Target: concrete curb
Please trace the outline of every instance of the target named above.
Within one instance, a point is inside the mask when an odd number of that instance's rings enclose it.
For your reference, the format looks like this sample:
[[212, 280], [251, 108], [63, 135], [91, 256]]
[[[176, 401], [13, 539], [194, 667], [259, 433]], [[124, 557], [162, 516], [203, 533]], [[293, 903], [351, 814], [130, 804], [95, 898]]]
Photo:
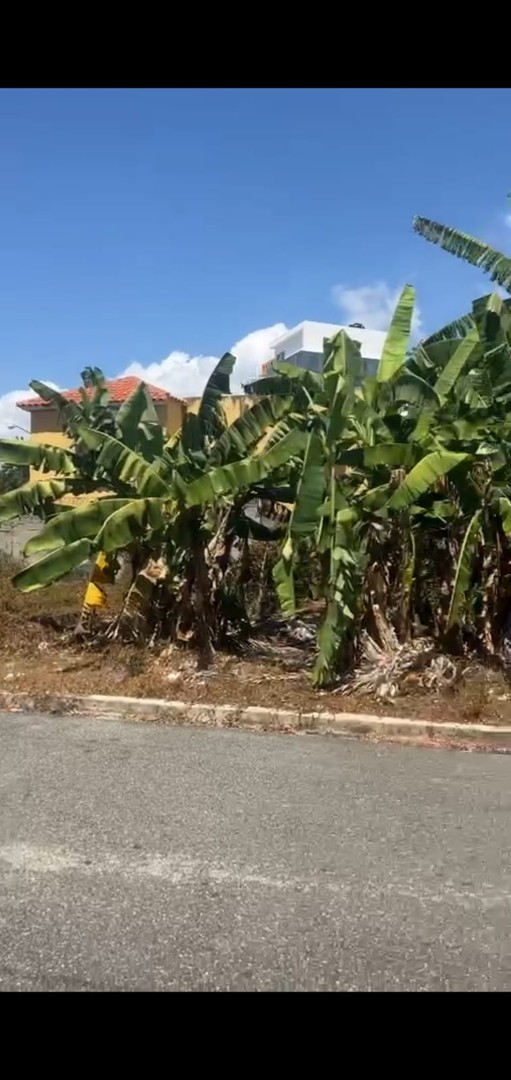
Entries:
[[192, 704], [181, 700], [144, 699], [104, 695], [58, 695], [50, 694], [34, 696], [27, 693], [0, 692], [0, 709], [23, 712], [46, 712], [56, 715], [92, 715], [98, 718], [126, 719], [150, 722], [221, 727], [283, 732], [334, 734], [353, 737], [370, 736], [382, 738], [423, 739], [498, 747], [511, 747], [511, 727], [479, 724], [444, 723], [358, 713], [304, 712], [256, 707], [243, 708], [229, 705]]

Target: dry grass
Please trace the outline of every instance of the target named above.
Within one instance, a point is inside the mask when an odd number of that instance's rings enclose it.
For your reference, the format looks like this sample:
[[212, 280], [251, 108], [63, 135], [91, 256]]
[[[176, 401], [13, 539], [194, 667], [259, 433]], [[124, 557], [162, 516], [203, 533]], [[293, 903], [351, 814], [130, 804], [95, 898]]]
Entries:
[[[37, 694], [64, 691], [71, 694], [106, 693], [159, 698], [297, 709], [301, 711], [351, 711], [445, 721], [496, 723], [511, 724], [511, 687], [501, 674], [477, 669], [459, 685], [449, 692], [432, 696], [410, 685], [409, 692], [391, 701], [379, 701], [372, 698], [344, 698], [338, 694], [313, 691], [299, 656], [294, 667], [284, 663], [243, 659], [219, 653], [210, 671], [198, 673], [193, 653], [162, 645], [153, 649], [118, 645], [101, 649], [70, 643], [68, 636], [40, 621], [65, 619], [73, 626], [80, 613], [84, 587], [84, 580], [72, 580], [23, 596], [11, 585], [12, 563], [0, 559], [0, 689], [26, 691]], [[122, 586], [114, 586], [109, 591], [111, 609], [118, 607], [122, 594]]]

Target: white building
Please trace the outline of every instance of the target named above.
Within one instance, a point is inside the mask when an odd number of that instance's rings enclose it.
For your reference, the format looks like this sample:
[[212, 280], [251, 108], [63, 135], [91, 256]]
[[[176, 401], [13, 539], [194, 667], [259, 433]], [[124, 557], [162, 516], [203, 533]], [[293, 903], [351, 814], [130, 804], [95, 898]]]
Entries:
[[322, 366], [324, 341], [343, 330], [355, 341], [360, 344], [366, 374], [374, 373], [383, 350], [386, 332], [367, 329], [357, 324], [350, 326], [311, 321], [304, 321], [288, 331], [273, 342], [271, 348], [273, 356], [263, 365], [262, 374], [268, 374], [274, 361], [288, 361], [300, 367], [320, 372]]

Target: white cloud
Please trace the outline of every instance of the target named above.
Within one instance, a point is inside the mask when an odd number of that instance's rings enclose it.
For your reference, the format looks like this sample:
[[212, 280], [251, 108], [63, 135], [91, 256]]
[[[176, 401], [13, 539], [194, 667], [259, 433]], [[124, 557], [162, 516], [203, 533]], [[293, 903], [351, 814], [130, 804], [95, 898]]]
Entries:
[[511, 213], [507, 213], [504, 217], [504, 221], [507, 227], [511, 229]]
[[[391, 318], [401, 292], [402, 286], [393, 289], [384, 280], [354, 288], [350, 288], [343, 285], [334, 286], [332, 290], [332, 297], [340, 309], [346, 323], [361, 322], [367, 329], [382, 330], [387, 330], [390, 324]], [[421, 335], [422, 321], [420, 309], [416, 303], [412, 323], [412, 333], [415, 337]]]
[[[185, 352], [173, 351], [164, 360], [144, 365], [138, 361], [132, 362], [120, 375], [133, 375], [160, 386], [179, 397], [196, 396], [201, 394], [205, 384], [219, 357], [207, 356], [193, 356]], [[231, 380], [231, 390], [235, 393], [241, 392], [243, 384], [257, 376], [262, 363], [271, 357], [271, 343], [288, 329], [283, 322], [251, 332], [233, 345], [230, 351], [236, 356], [237, 360]]]
[[29, 418], [26, 413], [16, 407], [16, 401], [27, 397], [27, 389], [10, 392], [0, 397], [0, 437], [12, 437], [21, 436], [22, 432], [18, 430], [10, 430], [11, 425], [17, 425], [26, 430], [29, 426]]
[[[23, 400], [30, 396], [34, 393], [28, 388], [23, 389], [11, 391], [1, 396], [0, 397], [0, 437], [7, 437], [11, 438], [20, 437], [30, 429], [30, 415], [16, 407], [16, 401]], [[43, 380], [49, 386], [55, 389], [60, 389], [55, 383], [49, 380]], [[14, 426], [14, 430], [10, 429]]]
[[476, 287], [471, 289], [471, 299], [476, 299], [495, 293], [503, 299], [509, 299], [509, 292], [496, 283], [491, 281], [489, 275], [485, 280], [483, 277]]

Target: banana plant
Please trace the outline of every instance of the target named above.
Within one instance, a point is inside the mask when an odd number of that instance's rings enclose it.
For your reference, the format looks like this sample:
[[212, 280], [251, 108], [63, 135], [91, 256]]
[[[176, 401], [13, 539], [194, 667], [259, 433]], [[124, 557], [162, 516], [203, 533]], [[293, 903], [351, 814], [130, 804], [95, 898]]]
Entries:
[[280, 558], [273, 573], [282, 610], [289, 617], [296, 613], [294, 575], [298, 542], [307, 537], [321, 564], [325, 613], [318, 635], [318, 648], [313, 680], [318, 687], [334, 682], [341, 664], [350, 658], [360, 614], [369, 548], [365, 523], [373, 513], [365, 501], [379, 487], [382, 504], [391, 500], [391, 472], [411, 458], [403, 432], [408, 421], [403, 417], [403, 401], [414, 394], [418, 401], [437, 401], [436, 394], [427, 382], [406, 367], [415, 296], [413, 288], [406, 285], [395, 310], [375, 377], [362, 380], [360, 348], [342, 331], [325, 344], [322, 371], [313, 376], [287, 364], [276, 363], [274, 374], [251, 385], [252, 393], [264, 391], [292, 395], [297, 408], [307, 395], [308, 437], [293, 508]]
[[[56, 514], [27, 545], [25, 554], [43, 556], [16, 575], [15, 584], [25, 592], [47, 585], [87, 558], [115, 558], [119, 552], [145, 550], [146, 560], [165, 559], [170, 566], [179, 565], [187, 583], [191, 606], [195, 605], [199, 644], [204, 657], [211, 658], [214, 638], [215, 600], [235, 537], [273, 539], [275, 535], [243, 512], [252, 499], [265, 495], [267, 482], [287, 478], [287, 465], [301, 454], [306, 436], [302, 417], [291, 413], [292, 398], [260, 399], [230, 426], [226, 425], [221, 399], [228, 389], [234, 358], [226, 353], [208, 380], [197, 416], [187, 415], [181, 433], [161, 442], [158, 455], [154, 454], [155, 439], [133, 448], [138, 426], [145, 423], [141, 395], [134, 395], [126, 415], [117, 417], [116, 434], [90, 426], [74, 410], [68, 421], [78, 450], [75, 460], [79, 463], [85, 454], [93, 464], [93, 473], [111, 493], [86, 505]], [[147, 595], [148, 580], [162, 581], [147, 574], [143, 590], [133, 586], [128, 610], [132, 610], [135, 598]], [[91, 579], [86, 601], [89, 607], [92, 592], [102, 602], [103, 593]], [[139, 566], [133, 581], [146, 572]], [[105, 568], [96, 564], [97, 574]]]
[[[252, 386], [252, 391], [270, 390], [295, 395], [295, 404], [306, 386], [311, 400], [307, 411], [309, 433], [294, 506], [274, 578], [283, 611], [290, 616], [296, 612], [294, 573], [298, 540], [307, 537], [322, 563], [325, 614], [318, 638], [318, 656], [313, 678], [318, 687], [334, 681], [341, 667], [349, 661], [358, 629], [389, 613], [402, 641], [411, 635], [414, 593], [421, 594], [423, 552], [435, 549], [448, 553], [440, 589], [450, 600], [437, 631], [445, 635], [467, 611], [471, 566], [475, 565], [480, 537], [505, 533], [511, 520], [499, 514], [499, 498], [509, 498], [510, 463], [507, 390], [511, 371], [507, 304], [494, 295], [474, 302], [471, 326], [463, 336], [423, 342], [412, 350], [409, 343], [414, 297], [413, 290], [406, 286], [396, 308], [375, 377], [360, 381], [357, 348], [341, 333], [326, 345], [322, 372], [311, 381], [286, 365], [277, 364], [273, 375]], [[485, 404], [471, 416], [470, 387], [478, 383]], [[483, 493], [478, 477], [482, 469], [488, 479]], [[490, 406], [492, 384], [499, 392]]]

